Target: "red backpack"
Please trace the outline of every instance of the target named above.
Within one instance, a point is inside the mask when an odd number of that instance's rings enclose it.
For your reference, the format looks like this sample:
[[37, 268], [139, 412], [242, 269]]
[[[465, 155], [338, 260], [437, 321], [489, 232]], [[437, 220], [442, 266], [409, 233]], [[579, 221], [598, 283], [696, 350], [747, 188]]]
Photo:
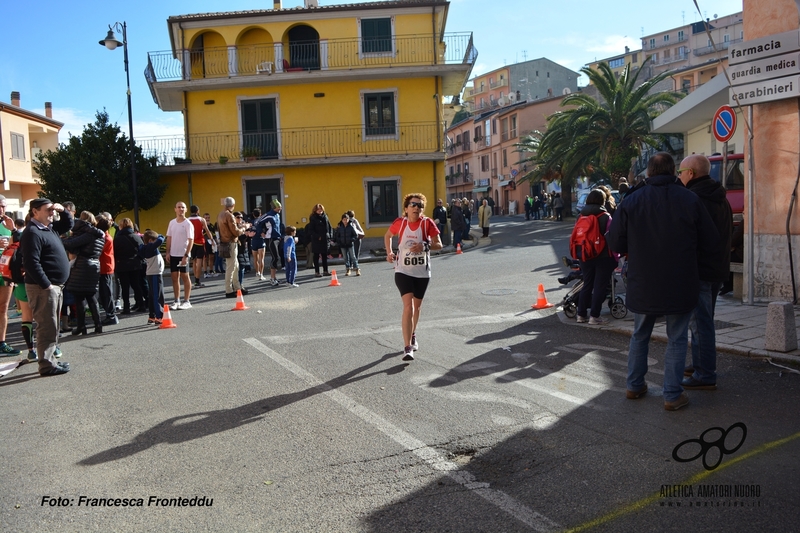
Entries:
[[570, 252], [573, 258], [586, 262], [599, 256], [606, 244], [605, 239], [600, 229], [599, 218], [602, 215], [585, 215], [580, 216], [573, 229], [570, 240]]

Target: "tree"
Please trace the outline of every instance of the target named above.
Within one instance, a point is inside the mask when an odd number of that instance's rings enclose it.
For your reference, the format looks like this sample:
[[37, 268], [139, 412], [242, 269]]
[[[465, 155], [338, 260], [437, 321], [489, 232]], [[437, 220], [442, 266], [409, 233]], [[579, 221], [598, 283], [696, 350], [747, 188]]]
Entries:
[[[58, 150], [38, 154], [35, 164], [43, 196], [59, 202], [73, 201], [79, 211], [86, 210], [96, 214], [105, 210], [115, 217], [120, 213], [133, 210], [133, 194], [130, 163], [130, 143], [117, 124], [110, 124], [108, 114], [104, 111], [97, 111], [95, 122], [86, 126], [80, 137], [70, 135], [69, 142], [60, 144]], [[147, 158], [143, 155], [140, 147], [136, 146], [134, 150], [139, 208], [145, 211], [158, 205], [167, 187], [159, 183], [155, 157]]]
[[534, 168], [529, 174], [532, 179], [559, 173], [563, 189], [565, 179], [569, 188], [579, 175], [607, 176], [615, 186], [620, 177], [627, 176], [633, 158], [639, 155], [644, 144], [658, 148], [664, 141], [663, 137], [650, 134], [651, 120], [679, 100], [680, 94], [672, 92], [658, 92], [650, 94], [656, 85], [668, 76], [667, 71], [637, 85], [641, 69], [631, 74], [629, 63], [620, 76], [616, 76], [607, 63], [601, 63], [596, 70], [584, 68], [580, 71], [587, 75], [599, 93], [599, 99], [580, 93], [572, 93], [564, 98], [561, 105], [569, 108], [549, 116], [547, 130], [538, 141], [535, 154], [530, 158]]

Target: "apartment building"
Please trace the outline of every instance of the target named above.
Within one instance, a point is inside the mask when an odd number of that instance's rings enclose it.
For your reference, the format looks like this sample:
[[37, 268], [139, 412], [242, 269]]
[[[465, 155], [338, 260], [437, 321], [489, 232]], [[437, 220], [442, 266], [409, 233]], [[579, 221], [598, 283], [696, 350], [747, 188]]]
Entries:
[[447, 131], [447, 200], [456, 197], [478, 200], [485, 197], [494, 198], [496, 214], [518, 212], [526, 195], [540, 193], [543, 189], [543, 183], [520, 182], [520, 178], [528, 171], [527, 164], [522, 161], [531, 155], [519, 152], [517, 144], [526, 136], [535, 131], [545, 132], [548, 117], [559, 110], [564, 96], [560, 95], [555, 97], [516, 103], [494, 108], [453, 125]]
[[475, 113], [517, 102], [544, 99], [571, 93], [577, 90], [577, 81], [579, 74], [546, 58], [537, 59], [502, 67], [476, 77], [471, 80], [472, 88], [465, 91], [463, 100], [469, 111]]
[[621, 75], [627, 65], [631, 64], [631, 73], [640, 69], [645, 58], [642, 49], [631, 51], [627, 45], [623, 54], [621, 54], [589, 63], [587, 66], [595, 71], [600, 63], [607, 63], [614, 74], [618, 77]]
[[45, 116], [22, 108], [20, 92], [14, 91], [10, 95], [11, 104], [0, 101], [0, 171], [2, 175], [2, 189], [0, 193], [6, 197], [7, 212], [22, 215], [27, 212], [27, 202], [37, 197], [41, 189], [36, 181], [38, 176], [34, 168], [34, 157], [43, 150], [56, 150], [58, 146], [58, 134], [64, 123], [52, 119], [52, 103], [44, 102]]
[[403, 195], [420, 191], [430, 198], [445, 194], [443, 100], [460, 95], [477, 56], [470, 33], [444, 33], [450, 3], [444, 0], [394, 0], [368, 3], [318, 6], [315, 0], [306, 0], [302, 7], [284, 9], [277, 0], [271, 9], [173, 16], [167, 20], [173, 48], [164, 52], [149, 52], [146, 75], [155, 101], [162, 110], [183, 112], [186, 135], [173, 138], [138, 139], [146, 153], [159, 156], [161, 177], [169, 185], [161, 206], [147, 212], [147, 225], [164, 228], [173, 215], [173, 204], [180, 200], [199, 205], [203, 211], [218, 212], [222, 197], [233, 196], [240, 210], [266, 209], [273, 197], [283, 202], [285, 223], [304, 227], [314, 204], [321, 202], [334, 220], [345, 210], [354, 209], [368, 236], [380, 236], [400, 213]]

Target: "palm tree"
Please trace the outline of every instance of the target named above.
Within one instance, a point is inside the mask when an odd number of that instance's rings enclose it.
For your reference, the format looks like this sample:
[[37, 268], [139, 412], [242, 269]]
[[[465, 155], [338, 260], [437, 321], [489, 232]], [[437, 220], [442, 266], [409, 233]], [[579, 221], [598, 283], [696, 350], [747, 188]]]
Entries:
[[[631, 74], [629, 63], [620, 76], [616, 76], [607, 63], [601, 63], [596, 71], [585, 67], [580, 71], [588, 76], [600, 96], [596, 99], [582, 93], [573, 93], [563, 99], [561, 106], [570, 108], [555, 113], [548, 118], [548, 128], [538, 141], [535, 154], [530, 158], [534, 168], [527, 176], [534, 179], [560, 173], [563, 188], [569, 188], [579, 175], [608, 175], [614, 183], [627, 174], [633, 158], [640, 154], [643, 144], [658, 147], [664, 142], [660, 136], [651, 135], [650, 128], [652, 119], [679, 100], [681, 94], [673, 92], [658, 92], [649, 94], [659, 82], [668, 77], [667, 71], [637, 85], [638, 77], [643, 68]], [[520, 143], [521, 150], [525, 150], [524, 143]]]

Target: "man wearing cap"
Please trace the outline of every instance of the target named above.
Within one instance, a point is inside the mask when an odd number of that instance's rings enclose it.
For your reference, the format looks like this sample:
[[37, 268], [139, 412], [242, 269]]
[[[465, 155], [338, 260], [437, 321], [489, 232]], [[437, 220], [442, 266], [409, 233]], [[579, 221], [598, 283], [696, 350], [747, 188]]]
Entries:
[[223, 202], [225, 208], [218, 216], [217, 226], [220, 237], [220, 241], [221, 245], [219, 253], [222, 254], [222, 249], [224, 246], [228, 247], [229, 253], [225, 260], [225, 276], [226, 298], [234, 298], [237, 296], [237, 290], [241, 290], [243, 294], [247, 294], [247, 290], [243, 289], [238, 279], [238, 237], [245, 232], [245, 228], [237, 226], [233, 213], [235, 203], [235, 199], [231, 197], [226, 197]]
[[[74, 220], [72, 216], [62, 205], [45, 198], [38, 198], [30, 202], [30, 220], [21, 238], [21, 246], [27, 295], [36, 325], [36, 343], [40, 375], [46, 376], [63, 374], [69, 371], [69, 363], [55, 362], [54, 355], [56, 350], [59, 330], [59, 319], [63, 298], [63, 286], [66, 282], [70, 271], [69, 261], [59, 235], [71, 231]], [[54, 212], [60, 212], [60, 219], [54, 223]]]

